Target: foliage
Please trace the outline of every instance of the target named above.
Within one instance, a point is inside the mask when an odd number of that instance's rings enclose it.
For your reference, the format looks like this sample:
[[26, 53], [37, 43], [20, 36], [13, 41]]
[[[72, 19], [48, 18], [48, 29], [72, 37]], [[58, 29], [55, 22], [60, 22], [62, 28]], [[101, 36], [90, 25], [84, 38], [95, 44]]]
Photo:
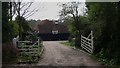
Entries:
[[[31, 30], [29, 25], [28, 24], [28, 23], [25, 19], [24, 17], [20, 17], [21, 26], [22, 32], [26, 32]], [[18, 18], [19, 19], [17, 15], [16, 20], [16, 21], [19, 25], [18, 20], [19, 22]]]
[[10, 30], [11, 26], [8, 19], [9, 19], [8, 12], [8, 2], [3, 2], [2, 5], [2, 36], [3, 34], [2, 38], [2, 42], [6, 42], [10, 41], [11, 37], [10, 38], [11, 32], [11, 28]]
[[68, 28], [70, 29], [68, 29], [72, 36], [74, 36], [76, 32], [75, 33], [76, 29], [73, 22], [74, 22], [73, 18], [69, 16], [64, 19], [64, 23], [66, 23]]
[[61, 42], [61, 44], [63, 44], [67, 46], [71, 46], [70, 45], [69, 41], [64, 41], [66, 42]]
[[[2, 44], [3, 42], [2, 47], [3, 47], [2, 50], [2, 59], [3, 63], [11, 63], [16, 62], [16, 59], [18, 58], [16, 58], [18, 54], [19, 53], [17, 48], [15, 48], [15, 46], [11, 43], [14, 36], [15, 38], [17, 34], [18, 36], [19, 30], [18, 32], [19, 27], [17, 22], [16, 21], [12, 21], [12, 18], [11, 13], [13, 12], [9, 12], [10, 8], [9, 2], [2, 2]], [[28, 29], [28, 27], [23, 25], [24, 27]]]
[[12, 40], [15, 35], [18, 34], [18, 27], [17, 23], [14, 22], [8, 19], [12, 18], [10, 17], [10, 13], [8, 12], [9, 10], [9, 6], [10, 8], [9, 3], [10, 2], [2, 2], [2, 63], [12, 63], [16, 62], [16, 58], [19, 53], [18, 54], [18, 49], [12, 44]]
[[14, 37], [19, 34], [18, 28], [19, 30], [19, 24], [18, 26], [17, 22], [14, 21], [10, 24], [12, 24], [12, 28], [10, 29], [12, 29], [12, 33], [13, 37]]
[[[76, 46], [80, 46], [80, 41], [79, 43], [80, 39], [81, 36], [80, 35], [81, 33], [81, 31], [82, 27], [81, 29], [82, 25], [80, 18], [79, 20], [80, 17], [78, 13], [78, 9], [80, 4], [82, 3], [78, 2], [70, 2], [62, 4], [62, 9], [60, 13], [61, 13], [60, 17], [61, 15], [64, 19], [65, 18], [69, 15], [72, 15], [72, 17], [67, 19], [67, 22], [71, 24], [68, 24], [69, 30], [71, 34], [71, 36], [75, 37], [75, 44]], [[70, 19], [71, 19], [71, 20], [70, 21]], [[69, 20], [69, 21], [68, 22], [68, 20]]]
[[[19, 32], [19, 28], [24, 32], [26, 32], [30, 30], [31, 30], [27, 22], [24, 17], [21, 16], [21, 17], [18, 15], [15, 20], [14, 22], [12, 19], [12, 18], [14, 14], [14, 9], [16, 8], [13, 7], [13, 3], [11, 2], [2, 2], [2, 61], [3, 65], [5, 63], [14, 63], [15, 62], [16, 63], [17, 62], [17, 58], [19, 53], [17, 48], [15, 48], [17, 47], [13, 45], [12, 42], [13, 37], [17, 37], [15, 36], [17, 35], [21, 32]], [[17, 6], [15, 7], [21, 7], [19, 6], [15, 5]], [[36, 12], [36, 9], [33, 11]], [[19, 1], [18, 3], [20, 3]]]
[[[79, 25], [81, 24], [79, 20], [78, 7], [80, 3], [78, 2], [69, 2], [67, 3], [63, 3], [62, 6], [62, 10], [60, 12], [60, 16], [64, 18], [69, 15], [72, 15], [72, 21], [73, 19], [72, 24], [73, 22], [72, 26], [73, 25], [75, 30], [78, 30], [76, 31], [80, 33], [80, 29]], [[77, 37], [76, 35], [75, 37]]]
[[[31, 29], [28, 23], [25, 19], [24, 17], [20, 17], [20, 19], [18, 15], [15, 19], [15, 22], [17, 22], [19, 29], [18, 28], [19, 33], [19, 35], [21, 31], [21, 35], [20, 39], [21, 41], [23, 37], [22, 34], [27, 32], [30, 31], [31, 31]], [[21, 27], [20, 25], [19, 21], [20, 23], [21, 21]]]
[[21, 55], [17, 57], [18, 61], [25, 62], [29, 61], [28, 62], [32, 59], [32, 56], [28, 54], [23, 53], [22, 55], [21, 53]]
[[102, 57], [99, 57], [108, 62], [110, 62], [110, 64], [116, 65], [120, 64], [119, 61], [120, 63], [120, 57], [119, 59], [120, 53], [120, 49], [118, 48], [120, 48], [118, 40], [119, 42], [120, 40], [120, 30], [119, 32], [120, 26], [119, 27], [120, 18], [119, 20], [120, 16], [120, 3], [116, 3], [113, 2], [109, 3], [87, 3], [88, 11], [88, 17], [91, 24], [90, 27], [94, 32], [94, 40], [95, 50], [94, 52], [100, 56]]
[[30, 19], [32, 20], [27, 20], [28, 24], [32, 30], [36, 30], [38, 26], [38, 24], [42, 21], [40, 20], [34, 20]]
[[69, 39], [70, 43], [72, 39], [72, 38], [76, 36], [77, 35], [78, 35], [75, 42], [77, 41], [80, 42], [79, 37], [78, 39], [79, 35], [79, 34], [77, 30], [80, 30], [80, 34], [85, 35], [83, 36], [88, 36], [88, 35], [92, 29], [94, 33], [94, 54], [97, 55], [98, 58], [105, 63], [107, 63], [109, 65], [120, 65], [120, 51], [119, 47], [120, 48], [119, 44], [120, 38], [120, 30], [119, 32], [120, 26], [120, 18], [119, 20], [120, 16], [120, 2], [114, 2], [116, 3], [112, 2], [107, 3], [105, 2], [100, 3], [94, 2], [96, 3], [88, 2], [86, 7], [88, 8], [88, 12], [87, 10], [88, 15], [84, 16], [79, 16], [79, 20], [78, 21], [80, 22], [77, 22], [77, 26], [79, 26], [79, 28], [77, 27], [76, 26], [74, 19], [74, 17], [66, 17], [65, 19], [65, 23], [68, 23], [68, 27], [71, 34], [70, 38]]
[[18, 24], [14, 21], [8, 20], [11, 19], [10, 14], [12, 14], [8, 12], [9, 10], [9, 3], [7, 2], [3, 2], [2, 5], [2, 33], [3, 37], [2, 35], [2, 41], [3, 43], [10, 42], [11, 42], [12, 38], [16, 36], [18, 33]]
[[[69, 37], [69, 40], [72, 43], [73, 41], [71, 41], [72, 40], [72, 38], [75, 38], [76, 37], [75, 41], [74, 41], [76, 44], [75, 45], [77, 46], [80, 47], [80, 35], [77, 29], [75, 28], [75, 23], [73, 23], [74, 22], [73, 17], [70, 17], [69, 16], [65, 18], [64, 23], [67, 23], [67, 25], [69, 29], [69, 32], [70, 32], [70, 37]], [[90, 25], [88, 18], [84, 16], [79, 16], [79, 20], [80, 20], [80, 22], [78, 22], [78, 26], [82, 27], [78, 29], [79, 29], [81, 34], [85, 36], [88, 36], [89, 33], [90, 33], [90, 29], [89, 29], [90, 28], [89, 25]], [[80, 24], [81, 23], [81, 24]], [[77, 36], [77, 37], [76, 36]]]

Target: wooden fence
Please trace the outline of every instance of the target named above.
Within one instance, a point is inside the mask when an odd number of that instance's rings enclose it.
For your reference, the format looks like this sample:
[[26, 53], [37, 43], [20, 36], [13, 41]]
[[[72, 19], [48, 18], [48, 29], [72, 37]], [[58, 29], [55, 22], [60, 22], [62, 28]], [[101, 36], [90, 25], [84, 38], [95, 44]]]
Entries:
[[94, 49], [93, 44], [93, 31], [91, 31], [91, 33], [87, 36], [89, 37], [85, 37], [81, 35], [81, 47], [88, 52], [92, 54], [93, 52], [93, 47]]
[[39, 44], [39, 38], [38, 41], [37, 41], [34, 43], [33, 43], [30, 41], [18, 41], [18, 45], [17, 46], [21, 55], [22, 54], [25, 53], [23, 54], [28, 54], [32, 56], [39, 56], [40, 50], [40, 44], [39, 46], [40, 42]]

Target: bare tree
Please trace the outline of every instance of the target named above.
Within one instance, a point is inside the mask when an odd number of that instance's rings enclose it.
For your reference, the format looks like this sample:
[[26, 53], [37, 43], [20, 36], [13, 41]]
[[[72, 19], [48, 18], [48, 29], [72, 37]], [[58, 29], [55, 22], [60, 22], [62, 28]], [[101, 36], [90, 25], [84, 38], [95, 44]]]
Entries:
[[12, 5], [13, 6], [12, 13], [12, 18], [15, 14], [18, 18], [18, 21], [17, 21], [19, 24], [19, 35], [21, 39], [22, 33], [22, 23], [21, 25], [22, 21], [20, 18], [23, 17], [26, 18], [24, 19], [28, 18], [38, 11], [40, 7], [36, 6], [37, 7], [32, 10], [31, 11], [31, 7], [33, 3], [34, 2], [23, 2], [22, 0], [18, 0], [18, 2], [13, 2]]
[[31, 10], [31, 5], [32, 7], [33, 2], [22, 2], [22, 0], [17, 1], [19, 2], [14, 2], [13, 4], [14, 10], [14, 14], [19, 15], [25, 18], [29, 18], [31, 16], [36, 12], [39, 11], [40, 6], [39, 5], [35, 7], [35, 8]]

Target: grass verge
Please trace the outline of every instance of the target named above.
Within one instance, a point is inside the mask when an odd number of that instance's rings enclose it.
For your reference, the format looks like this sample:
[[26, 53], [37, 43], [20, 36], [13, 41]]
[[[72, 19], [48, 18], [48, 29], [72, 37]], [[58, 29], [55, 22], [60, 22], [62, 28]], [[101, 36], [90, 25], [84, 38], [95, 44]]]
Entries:
[[61, 42], [59, 43], [63, 44], [67, 46], [71, 46], [72, 45], [68, 42], [70, 41], [64, 41], [66, 42]]

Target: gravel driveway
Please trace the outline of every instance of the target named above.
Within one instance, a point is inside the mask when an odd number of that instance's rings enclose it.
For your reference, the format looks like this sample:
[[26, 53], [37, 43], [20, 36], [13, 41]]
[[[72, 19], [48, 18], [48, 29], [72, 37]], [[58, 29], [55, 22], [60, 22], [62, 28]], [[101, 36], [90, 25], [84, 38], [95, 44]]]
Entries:
[[43, 65], [58, 66], [99, 66], [99, 63], [91, 58], [89, 55], [81, 51], [74, 49], [73, 49], [62, 44], [59, 43], [62, 41], [44, 41], [43, 43], [44, 47], [44, 51], [42, 55], [41, 59], [38, 63], [37, 65]]

